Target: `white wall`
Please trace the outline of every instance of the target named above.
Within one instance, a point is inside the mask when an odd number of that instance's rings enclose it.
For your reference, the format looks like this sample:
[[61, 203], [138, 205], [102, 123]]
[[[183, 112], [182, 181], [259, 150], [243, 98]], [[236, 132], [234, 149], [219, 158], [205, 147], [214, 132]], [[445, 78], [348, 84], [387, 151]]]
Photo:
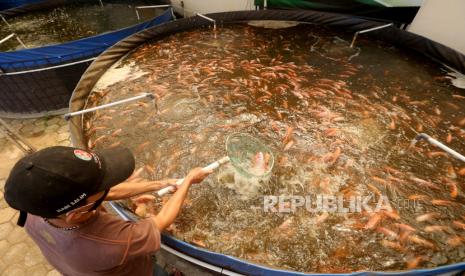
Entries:
[[[254, 0], [183, 0], [186, 16], [191, 16], [196, 13], [209, 13], [229, 11], [250, 10], [254, 10]], [[175, 9], [178, 13], [183, 14], [181, 6], [181, 0], [171, 0], [172, 4]]]
[[424, 2], [417, 14], [408, 31], [421, 35], [450, 47], [464, 54], [465, 54], [465, 0], [424, 0]]

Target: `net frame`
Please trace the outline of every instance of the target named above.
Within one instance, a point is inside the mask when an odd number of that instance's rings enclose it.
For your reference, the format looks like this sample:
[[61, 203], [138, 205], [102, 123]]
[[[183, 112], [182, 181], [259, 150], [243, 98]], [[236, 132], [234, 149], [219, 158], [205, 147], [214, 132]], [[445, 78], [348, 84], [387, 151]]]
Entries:
[[[243, 133], [233, 133], [227, 137], [226, 142], [226, 149], [227, 155], [230, 159], [230, 162], [236, 171], [243, 176], [251, 178], [264, 178], [270, 175], [274, 165], [274, 155], [270, 148], [261, 142], [260, 140], [249, 134]], [[253, 159], [256, 153], [261, 152], [264, 154], [269, 154], [268, 166], [265, 172], [261, 174], [254, 173], [250, 170], [251, 166], [243, 161], [249, 161]]]

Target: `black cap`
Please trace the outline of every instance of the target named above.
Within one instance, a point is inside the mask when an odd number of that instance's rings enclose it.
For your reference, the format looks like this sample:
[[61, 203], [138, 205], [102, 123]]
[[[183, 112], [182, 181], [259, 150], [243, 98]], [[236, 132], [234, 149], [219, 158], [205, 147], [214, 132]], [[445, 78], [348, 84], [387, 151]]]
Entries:
[[11, 171], [4, 188], [4, 198], [12, 208], [22, 211], [18, 225], [22, 219], [24, 226], [25, 212], [46, 218], [53, 218], [84, 205], [87, 197], [110, 188], [124, 181], [133, 173], [135, 166], [135, 160], [129, 149], [119, 147], [93, 152], [83, 150], [77, 148], [56, 146], [44, 149], [25, 157], [18, 161]]

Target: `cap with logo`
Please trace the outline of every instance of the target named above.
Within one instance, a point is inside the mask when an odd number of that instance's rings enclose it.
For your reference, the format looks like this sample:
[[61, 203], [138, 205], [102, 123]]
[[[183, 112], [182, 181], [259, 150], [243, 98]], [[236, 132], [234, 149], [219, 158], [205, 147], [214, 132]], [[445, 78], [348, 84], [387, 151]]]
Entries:
[[24, 225], [27, 213], [47, 218], [54, 218], [86, 204], [86, 198], [101, 191], [105, 191], [127, 179], [134, 172], [135, 162], [133, 155], [127, 148], [119, 147], [93, 152], [83, 150], [77, 148], [57, 146], [44, 149], [25, 157], [18, 161], [11, 171], [4, 188], [4, 198], [11, 207], [20, 211], [19, 225]]

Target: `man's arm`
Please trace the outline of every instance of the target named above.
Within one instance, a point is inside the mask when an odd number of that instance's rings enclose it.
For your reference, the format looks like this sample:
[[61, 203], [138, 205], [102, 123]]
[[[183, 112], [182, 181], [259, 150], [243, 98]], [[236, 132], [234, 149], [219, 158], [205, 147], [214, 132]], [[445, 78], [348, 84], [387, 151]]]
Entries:
[[160, 232], [167, 228], [167, 227], [173, 223], [180, 211], [183, 203], [186, 197], [191, 184], [199, 183], [213, 171], [204, 171], [200, 168], [196, 168], [191, 170], [184, 180], [182, 184], [178, 189], [168, 201], [162, 208], [160, 212], [155, 216], [151, 217], [155, 222]]
[[113, 200], [117, 200], [124, 199], [139, 195], [144, 193], [156, 191], [161, 189], [170, 185], [174, 185], [178, 179], [166, 179], [168, 180], [154, 181], [142, 181], [138, 182], [132, 181], [124, 182], [115, 186], [111, 188], [105, 200], [109, 201]]

